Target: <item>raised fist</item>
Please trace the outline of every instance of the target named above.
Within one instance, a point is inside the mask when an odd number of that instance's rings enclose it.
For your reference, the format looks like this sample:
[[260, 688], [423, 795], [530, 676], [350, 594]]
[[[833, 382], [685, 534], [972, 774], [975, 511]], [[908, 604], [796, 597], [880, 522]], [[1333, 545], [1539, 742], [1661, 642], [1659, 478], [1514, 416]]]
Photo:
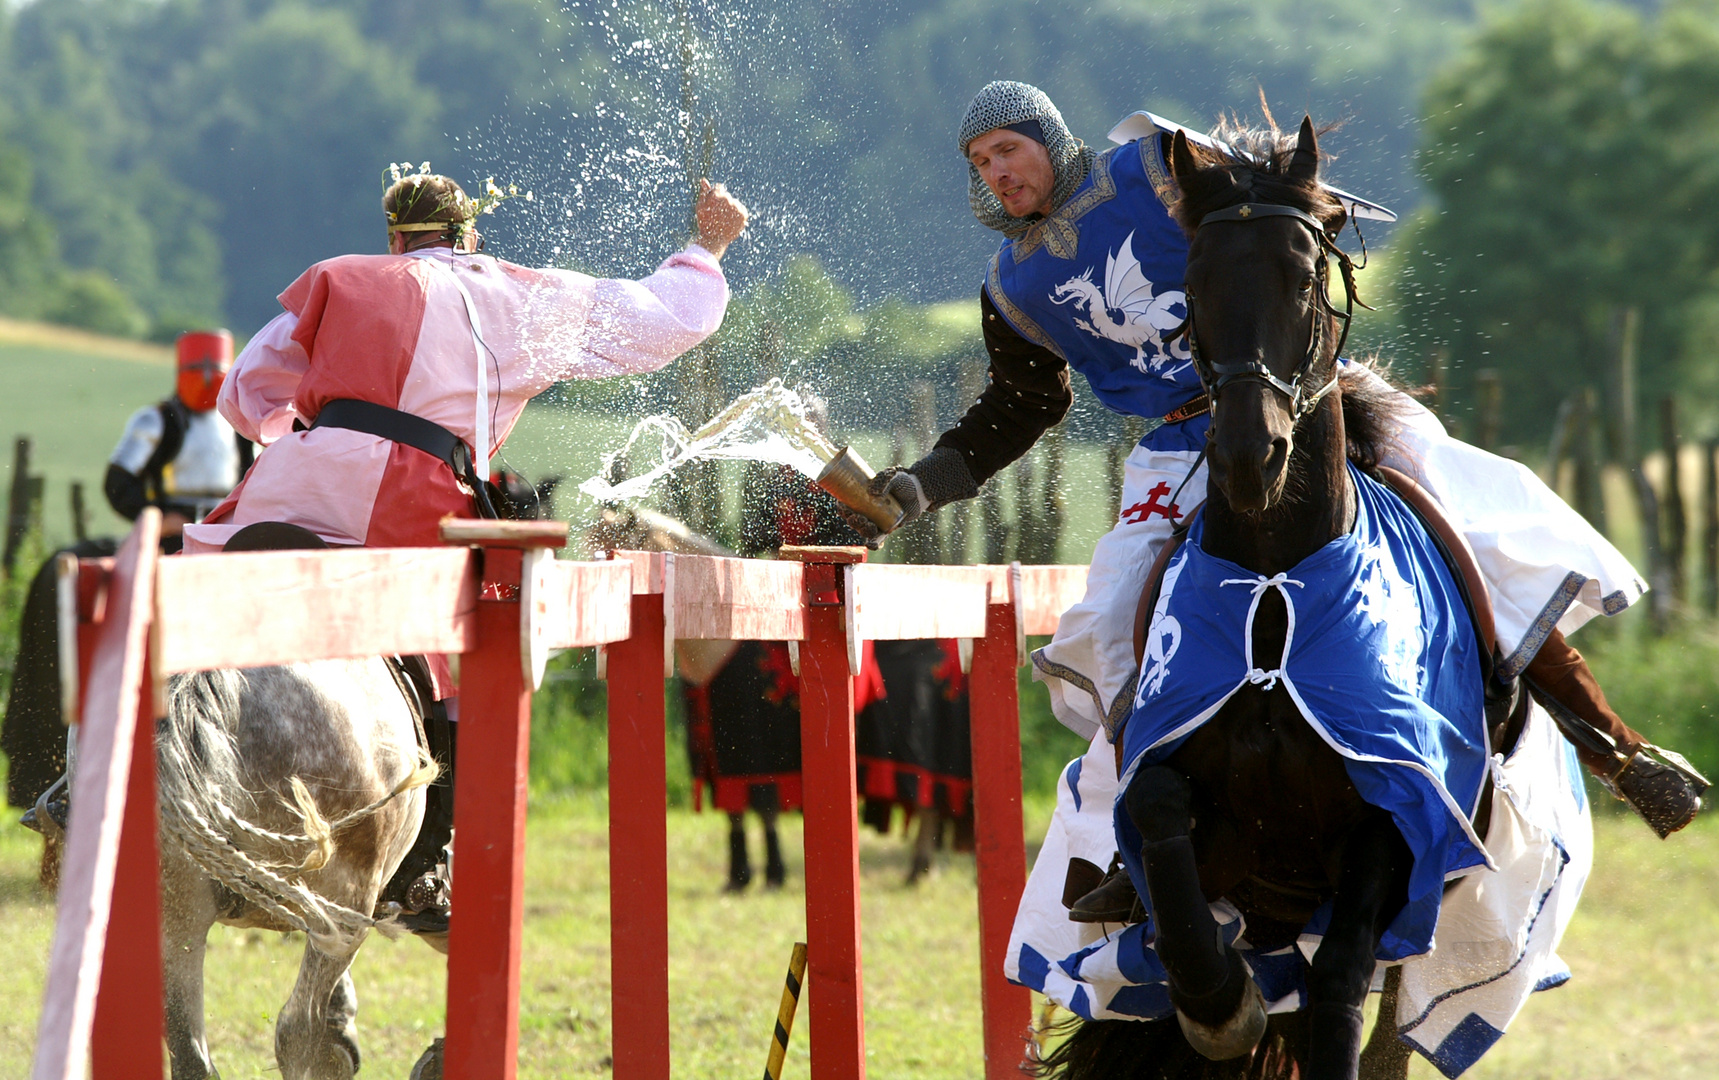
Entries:
[[743, 204], [728, 192], [722, 183], [713, 184], [708, 180], [700, 180], [701, 190], [695, 210], [697, 234], [692, 240], [720, 259], [727, 247], [747, 228], [749, 213]]

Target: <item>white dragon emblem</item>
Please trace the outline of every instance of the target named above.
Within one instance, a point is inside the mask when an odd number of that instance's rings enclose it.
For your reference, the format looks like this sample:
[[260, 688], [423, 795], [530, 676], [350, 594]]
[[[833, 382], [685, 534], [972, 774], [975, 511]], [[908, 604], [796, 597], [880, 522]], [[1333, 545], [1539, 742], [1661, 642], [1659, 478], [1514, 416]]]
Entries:
[[[1191, 361], [1184, 344], [1172, 349], [1162, 344], [1162, 333], [1180, 326], [1186, 316], [1185, 292], [1174, 289], [1156, 293], [1154, 284], [1146, 278], [1132, 250], [1132, 231], [1125, 239], [1117, 252], [1108, 256], [1102, 293], [1093, 280], [1093, 267], [1053, 289], [1053, 303], [1085, 305], [1087, 319], [1075, 318], [1075, 326], [1097, 337], [1121, 343], [1137, 350], [1129, 364], [1143, 373], [1172, 377]], [[1162, 369], [1172, 360], [1183, 361], [1168, 371]]]

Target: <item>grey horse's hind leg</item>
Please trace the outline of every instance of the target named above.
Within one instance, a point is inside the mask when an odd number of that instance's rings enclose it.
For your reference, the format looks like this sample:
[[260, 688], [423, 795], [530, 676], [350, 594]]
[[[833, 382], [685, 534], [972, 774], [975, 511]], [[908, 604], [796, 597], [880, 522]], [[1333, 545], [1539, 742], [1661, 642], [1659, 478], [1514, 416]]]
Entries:
[[184, 860], [165, 860], [162, 877], [162, 943], [166, 1032], [172, 1080], [206, 1080], [217, 1075], [210, 1058], [204, 1029], [203, 972], [207, 934], [217, 918], [213, 884]]
[[333, 1038], [346, 1049], [353, 1063], [354, 1072], [362, 1067], [362, 1059], [357, 1040], [356, 1012], [359, 1004], [349, 966], [341, 975], [331, 994], [327, 1022]]
[[284, 1080], [351, 1080], [359, 1065], [352, 1014], [357, 1006], [347, 971], [357, 950], [340, 957], [326, 955], [307, 942], [298, 980], [278, 1019], [275, 1042], [276, 1056]]

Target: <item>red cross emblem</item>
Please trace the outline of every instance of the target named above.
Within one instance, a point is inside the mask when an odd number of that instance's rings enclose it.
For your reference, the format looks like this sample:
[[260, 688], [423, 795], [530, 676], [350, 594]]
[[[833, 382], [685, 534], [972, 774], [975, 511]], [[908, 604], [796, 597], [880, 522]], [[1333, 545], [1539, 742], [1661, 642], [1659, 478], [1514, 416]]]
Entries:
[[1126, 508], [1122, 513], [1122, 521], [1134, 524], [1143, 523], [1155, 514], [1172, 521], [1179, 519], [1182, 515], [1178, 505], [1174, 503], [1166, 505], [1163, 500], [1170, 495], [1170, 485], [1164, 480], [1149, 489], [1147, 501], [1135, 504]]

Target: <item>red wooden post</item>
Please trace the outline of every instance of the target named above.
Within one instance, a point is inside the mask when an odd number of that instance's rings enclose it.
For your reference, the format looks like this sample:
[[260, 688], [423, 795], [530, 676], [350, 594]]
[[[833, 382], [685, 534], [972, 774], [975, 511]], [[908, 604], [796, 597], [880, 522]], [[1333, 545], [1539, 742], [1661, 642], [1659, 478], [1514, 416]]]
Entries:
[[152, 718], [154, 714], [152, 680], [146, 662], [139, 691], [137, 736], [132, 743], [126, 801], [116, 862], [113, 903], [107, 927], [100, 986], [96, 998], [91, 1045], [91, 1075], [97, 1080], [158, 1080], [163, 1075], [165, 1026], [161, 945], [161, 924], [155, 759]]
[[670, 1069], [665, 721], [665, 596], [662, 590], [650, 594], [649, 571], [636, 561], [630, 638], [607, 646], [609, 737], [612, 1031], [615, 1080], [668, 1080]]
[[[36, 1080], [73, 1080], [81, 1074], [86, 1046], [96, 1046], [93, 1063], [97, 1078], [161, 1076], [163, 1020], [160, 976], [157, 865], [152, 852], [138, 850], [146, 842], [153, 846], [155, 807], [152, 782], [144, 792], [132, 789], [139, 764], [153, 776], [153, 726], [138, 719], [151, 717], [147, 649], [158, 549], [160, 512], [147, 508], [107, 573], [92, 567], [105, 582], [90, 582], [88, 619], [97, 626], [94, 645], [82, 667], [89, 690], [80, 703], [80, 757], [71, 792], [72, 804], [55, 929], [31, 1075]], [[121, 948], [107, 949], [110, 928], [122, 922], [144, 939], [125, 939]], [[140, 887], [151, 894], [138, 911], [124, 911]], [[137, 966], [154, 967], [153, 976], [132, 977]], [[123, 955], [135, 947], [144, 964]]]
[[517, 1069], [519, 969], [523, 914], [524, 834], [527, 804], [530, 692], [522, 671], [519, 592], [522, 552], [494, 547], [484, 549], [484, 585], [476, 613], [477, 647], [462, 658], [460, 685], [460, 759], [455, 781], [457, 899], [451, 919], [444, 1075], [453, 1080], [512, 1080]]
[[806, 885], [811, 1072], [819, 1080], [863, 1080], [866, 1074], [864, 1037], [853, 681], [843, 620], [842, 566], [808, 561], [805, 569], [806, 637], [800, 649], [800, 679]]
[[1013, 922], [1026, 882], [1017, 670], [1016, 605], [993, 603], [987, 605], [987, 634], [975, 642], [969, 692], [980, 937], [981, 975], [986, 1079], [1016, 1078], [1025, 1047], [1024, 1036], [1031, 1023], [1031, 1001], [1028, 989], [1009, 983], [1004, 976], [1004, 963]]

